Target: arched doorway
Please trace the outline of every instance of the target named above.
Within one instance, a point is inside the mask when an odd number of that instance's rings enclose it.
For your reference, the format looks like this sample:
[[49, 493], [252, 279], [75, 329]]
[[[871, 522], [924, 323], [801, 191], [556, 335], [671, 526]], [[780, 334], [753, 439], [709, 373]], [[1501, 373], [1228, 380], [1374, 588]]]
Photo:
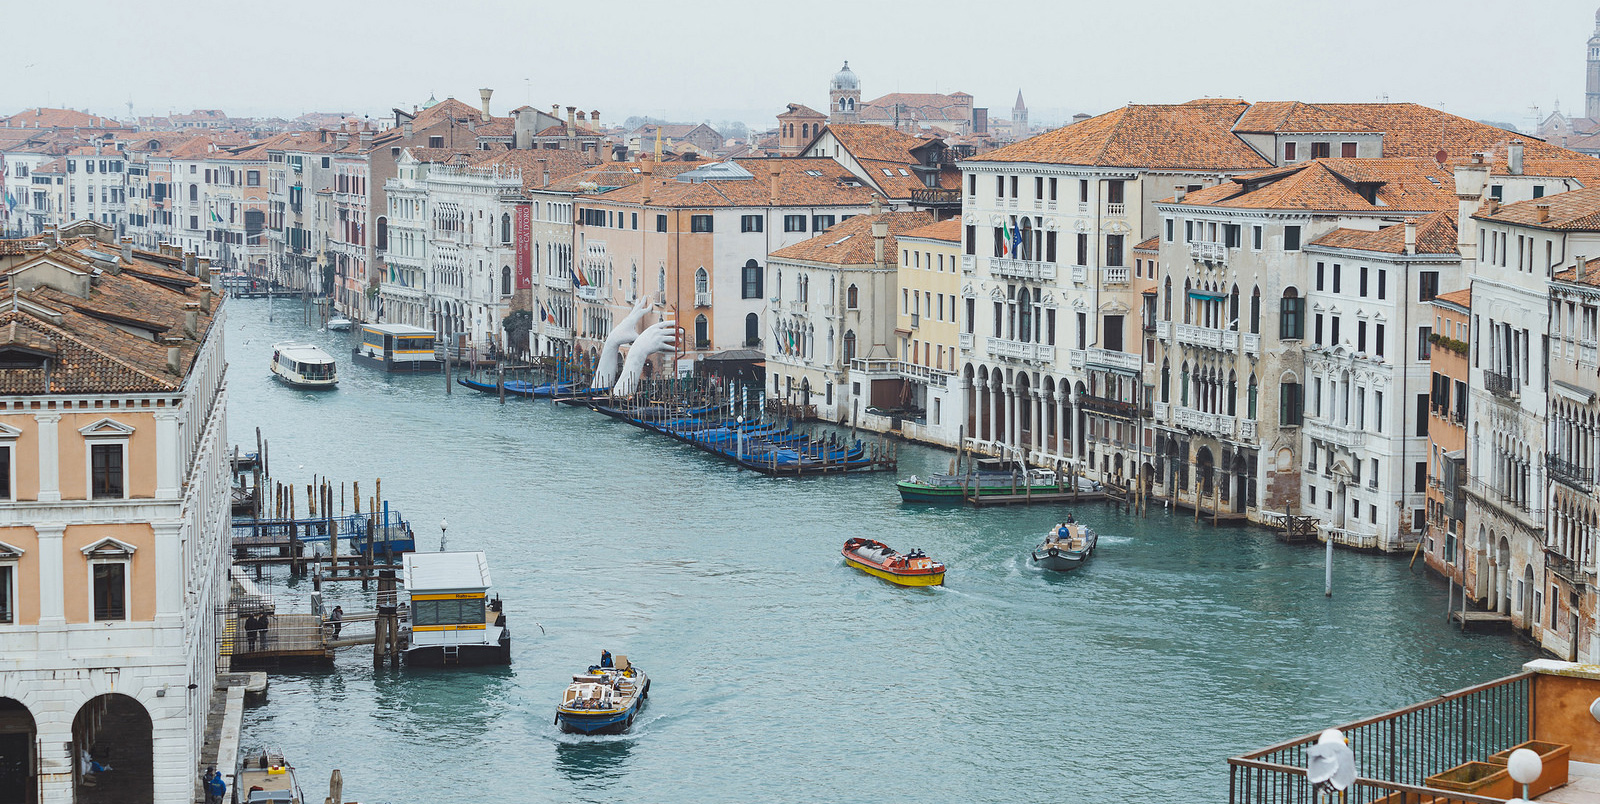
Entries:
[[34, 804], [37, 800], [38, 785], [36, 779], [37, 770], [34, 764], [36, 732], [35, 722], [27, 707], [20, 702], [9, 698], [0, 698], [0, 804]]
[[760, 334], [759, 325], [759, 319], [756, 313], [750, 313], [746, 315], [745, 324], [745, 347], [751, 348], [759, 345], [759, 338]]
[[80, 708], [73, 722], [71, 753], [76, 804], [153, 804], [153, 732], [151, 718], [143, 706], [133, 698], [119, 694], [105, 694], [92, 699]]
[[1201, 498], [1209, 498], [1213, 492], [1213, 477], [1214, 459], [1213, 454], [1209, 447], [1203, 446], [1196, 452], [1196, 484], [1197, 492]]

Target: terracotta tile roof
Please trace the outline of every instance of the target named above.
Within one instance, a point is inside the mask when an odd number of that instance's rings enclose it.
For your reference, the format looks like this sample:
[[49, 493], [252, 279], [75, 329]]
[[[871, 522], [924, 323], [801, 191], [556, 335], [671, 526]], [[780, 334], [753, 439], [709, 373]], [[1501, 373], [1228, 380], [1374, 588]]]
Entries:
[[955, 217], [904, 232], [900, 236], [960, 243], [962, 236], [962, 222], [960, 218]]
[[[184, 378], [167, 372], [167, 344], [131, 333], [128, 327], [147, 328], [160, 337], [182, 335], [187, 303], [201, 300], [193, 278], [183, 277], [190, 285], [185, 289], [175, 289], [170, 281], [152, 281], [152, 277], [167, 277], [172, 271], [138, 256], [119, 273], [103, 272], [94, 278], [88, 299], [45, 285], [7, 297], [0, 305], [0, 348], [13, 347], [48, 353], [52, 364], [48, 373], [42, 369], [0, 369], [0, 394], [173, 392], [181, 389]], [[9, 290], [10, 276], [42, 260], [51, 260], [83, 271], [93, 264], [82, 251], [92, 248], [112, 255], [114, 247], [81, 238], [12, 265], [0, 287]], [[192, 366], [200, 343], [186, 336], [178, 345], [184, 373]], [[202, 312], [199, 317], [200, 338], [204, 338], [214, 318]], [[36, 306], [55, 313], [60, 323], [31, 312]]]
[[452, 97], [436, 103], [429, 107], [418, 112], [413, 119], [413, 129], [417, 130], [452, 120], [478, 119], [481, 115], [480, 110]]
[[1436, 295], [1435, 300], [1457, 305], [1461, 307], [1470, 309], [1471, 303], [1471, 288], [1469, 287], [1447, 293]]
[[1231, 129], [1247, 107], [1243, 103], [1219, 102], [1202, 104], [1170, 105], [1131, 105], [1006, 146], [974, 158], [984, 162], [1027, 162], [1115, 167], [1180, 168], [1207, 170], [1244, 170], [1271, 167], [1271, 163], [1236, 136]]
[[1582, 280], [1578, 280], [1576, 266], [1553, 274], [1553, 280], [1566, 283], [1600, 287], [1600, 257], [1584, 260], [1585, 275]]
[[863, 103], [859, 111], [860, 119], [892, 121], [898, 118], [902, 122], [910, 120], [936, 120], [967, 121], [971, 112], [971, 95], [948, 95], [936, 93], [891, 93]]
[[791, 117], [800, 118], [825, 118], [828, 116], [802, 104], [791, 103], [786, 105], [786, 111], [778, 115], [779, 120]]
[[798, 260], [836, 265], [856, 265], [872, 263], [874, 256], [874, 239], [872, 235], [872, 225], [880, 221], [888, 224], [888, 233], [884, 245], [884, 260], [892, 264], [898, 264], [898, 251], [896, 237], [927, 227], [933, 220], [932, 213], [921, 211], [899, 211], [870, 215], [857, 215], [809, 239], [773, 252], [769, 258]]
[[[567, 123], [563, 122], [550, 126], [536, 133], [536, 137], [560, 137], [569, 136]], [[578, 137], [596, 137], [601, 135], [595, 131], [584, 126], [573, 124]], [[663, 136], [669, 136], [664, 133]]]
[[826, 126], [818, 136], [831, 133], [848, 153], [857, 159], [865, 159], [897, 162], [905, 164], [917, 161], [911, 153], [912, 149], [927, 144], [921, 138], [883, 126], [871, 124], [835, 124]]
[[469, 164], [483, 153], [475, 148], [433, 148], [413, 146], [403, 149], [419, 162], [465, 165]]
[[[1491, 214], [1479, 214], [1472, 216], [1479, 220], [1520, 225], [1559, 231], [1600, 231], [1600, 185], [1536, 199], [1532, 199], [1504, 205]], [[1541, 206], [1549, 206], [1548, 219], [1541, 222], [1539, 216]]]
[[[659, 171], [652, 179], [606, 193], [601, 200], [640, 204], [647, 195], [650, 206], [690, 208], [794, 206], [867, 206], [875, 192], [862, 184], [833, 158], [795, 158], [733, 159], [735, 164], [752, 174], [753, 179], [731, 180], [688, 181], [677, 178], [663, 178]], [[777, 168], [779, 172], [775, 205], [769, 175], [770, 168]], [[689, 163], [691, 168], [702, 168], [714, 163]]]
[[1256, 102], [1239, 118], [1232, 130], [1239, 133], [1371, 133], [1379, 130], [1368, 124], [1331, 111], [1323, 107], [1296, 101], [1280, 102]]
[[116, 120], [73, 110], [38, 107], [25, 110], [9, 117], [0, 119], [0, 127], [21, 128], [37, 128], [41, 127], [58, 128], [126, 128], [123, 124]]
[[1370, 125], [1374, 129], [1384, 132], [1383, 153], [1385, 157], [1408, 157], [1434, 159], [1441, 149], [1450, 161], [1470, 158], [1472, 153], [1489, 152], [1502, 155], [1512, 140], [1524, 142], [1525, 159], [1538, 160], [1552, 159], [1560, 161], [1584, 158], [1580, 154], [1530, 137], [1413, 103], [1317, 104], [1323, 110]]
[[539, 149], [535, 150], [509, 150], [478, 152], [482, 155], [471, 163], [473, 167], [495, 167], [512, 168], [520, 171], [524, 191], [532, 191], [544, 188], [547, 174], [551, 184], [593, 166], [594, 156], [587, 152], [578, 152], [562, 149]]
[[1150, 237], [1146, 240], [1139, 243], [1133, 247], [1134, 250], [1143, 251], [1155, 252], [1159, 250], [1159, 235]]
[[1308, 162], [1239, 176], [1227, 182], [1187, 194], [1182, 204], [1238, 208], [1354, 211], [1398, 210], [1409, 211], [1442, 211], [1456, 208], [1453, 174], [1429, 159], [1319, 159]]
[[[638, 162], [611, 162], [588, 167], [559, 179], [553, 178], [548, 190], [557, 192], [576, 193], [605, 193], [618, 188], [635, 185], [645, 180], [644, 165]], [[686, 171], [705, 166], [703, 162], [658, 162], [653, 165], [654, 180], [666, 180]], [[541, 150], [540, 154], [554, 152]]]
[[[1396, 224], [1373, 231], [1338, 228], [1316, 239], [1309, 245], [1395, 254], [1405, 254], [1405, 224]], [[1416, 219], [1415, 248], [1417, 254], [1458, 255], [1456, 217], [1451, 212], [1436, 212]]]

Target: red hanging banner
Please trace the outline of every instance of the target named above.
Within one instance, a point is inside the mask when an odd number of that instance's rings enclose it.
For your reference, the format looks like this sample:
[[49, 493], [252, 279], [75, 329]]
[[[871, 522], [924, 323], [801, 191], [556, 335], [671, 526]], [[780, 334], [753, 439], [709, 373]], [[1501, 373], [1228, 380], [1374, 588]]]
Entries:
[[515, 209], [515, 238], [516, 284], [517, 290], [530, 290], [532, 286], [531, 204], [518, 204]]

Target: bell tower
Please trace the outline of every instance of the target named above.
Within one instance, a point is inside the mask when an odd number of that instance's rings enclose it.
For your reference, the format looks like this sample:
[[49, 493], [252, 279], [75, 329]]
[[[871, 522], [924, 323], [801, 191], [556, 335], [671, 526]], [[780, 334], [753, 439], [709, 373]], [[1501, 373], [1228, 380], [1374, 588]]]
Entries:
[[841, 69], [833, 78], [830, 85], [829, 124], [853, 124], [859, 122], [859, 107], [861, 93], [857, 76], [849, 69], [847, 60]]
[[1596, 32], [1588, 39], [1587, 48], [1586, 94], [1585, 116], [1594, 119], [1600, 118], [1600, 11], [1596, 11]]

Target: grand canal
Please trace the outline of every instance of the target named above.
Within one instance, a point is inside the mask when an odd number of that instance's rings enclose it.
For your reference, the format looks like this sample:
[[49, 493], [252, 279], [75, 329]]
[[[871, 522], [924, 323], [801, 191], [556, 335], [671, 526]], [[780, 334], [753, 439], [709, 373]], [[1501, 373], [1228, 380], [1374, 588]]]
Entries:
[[[309, 799], [321, 801], [331, 769], [342, 768], [347, 795], [363, 802], [778, 801], [1173, 802], [1225, 799], [1228, 755], [1512, 672], [1535, 654], [1505, 635], [1462, 635], [1444, 622], [1445, 587], [1408, 570], [1405, 560], [1342, 553], [1336, 557], [1334, 597], [1324, 598], [1320, 550], [1282, 546], [1263, 530], [1210, 528], [1158, 511], [1143, 519], [1087, 504], [1079, 515], [1106, 534], [1091, 565], [1064, 578], [1033, 570], [1024, 555], [1060, 509], [968, 510], [901, 505], [889, 475], [803, 480], [768, 480], [588, 411], [444, 390], [441, 377], [393, 378], [348, 363], [347, 335], [311, 331], [296, 302], [229, 302], [229, 422], [233, 442], [252, 445], [258, 425], [270, 441], [275, 479], [305, 484], [313, 472], [346, 481], [382, 478], [384, 495], [411, 517], [421, 545], [436, 548], [439, 520], [449, 520], [448, 548], [486, 550], [514, 635], [514, 664], [501, 670], [425, 672], [372, 668], [369, 649], [345, 648], [331, 670], [275, 673], [268, 704], [247, 711], [244, 743], [282, 747], [297, 761]], [[583, 739], [557, 734], [551, 716], [568, 674], [595, 661], [602, 647], [629, 656], [652, 675], [652, 699], [631, 735]], [[849, 535], [869, 535], [901, 548], [920, 547], [951, 566], [944, 589], [903, 590], [843, 567], [838, 548]], [[319, 342], [342, 360], [340, 389], [320, 394], [292, 391], [269, 379], [270, 344], [290, 337]], [[947, 464], [949, 453], [904, 446], [901, 473], [925, 473]], [[354, 584], [327, 594], [348, 609], [372, 608]], [[305, 595], [310, 584], [283, 584], [279, 595]]]

